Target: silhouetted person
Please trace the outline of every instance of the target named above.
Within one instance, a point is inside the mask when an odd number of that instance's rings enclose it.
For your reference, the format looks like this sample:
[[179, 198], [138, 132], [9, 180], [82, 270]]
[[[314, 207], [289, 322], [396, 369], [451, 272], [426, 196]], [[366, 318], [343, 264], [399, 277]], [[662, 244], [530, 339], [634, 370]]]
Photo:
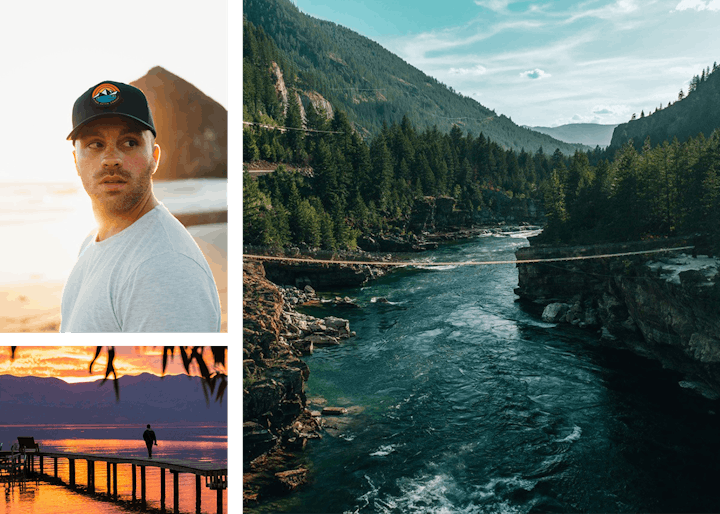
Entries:
[[157, 441], [155, 433], [151, 428], [151, 424], [147, 424], [147, 428], [143, 434], [143, 438], [146, 444], [148, 452], [149, 458], [152, 458], [152, 449], [153, 443], [157, 446]]

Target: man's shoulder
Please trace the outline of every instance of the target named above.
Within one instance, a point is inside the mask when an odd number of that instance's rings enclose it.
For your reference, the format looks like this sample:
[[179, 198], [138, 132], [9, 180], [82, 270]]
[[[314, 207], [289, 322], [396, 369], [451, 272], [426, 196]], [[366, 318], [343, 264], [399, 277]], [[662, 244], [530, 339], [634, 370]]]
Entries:
[[157, 257], [171, 258], [173, 254], [183, 255], [195, 262], [203, 269], [207, 266], [207, 261], [192, 236], [187, 230], [167, 209], [164, 205], [160, 204], [153, 212], [154, 216], [142, 236], [142, 241], [139, 241], [136, 250], [138, 254], [136, 263], [146, 265]]

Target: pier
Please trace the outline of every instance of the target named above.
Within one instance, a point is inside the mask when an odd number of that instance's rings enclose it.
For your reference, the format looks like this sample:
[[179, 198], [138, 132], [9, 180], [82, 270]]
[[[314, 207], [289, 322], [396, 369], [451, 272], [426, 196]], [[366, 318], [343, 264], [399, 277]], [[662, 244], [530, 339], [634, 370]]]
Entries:
[[[76, 460], [85, 460], [87, 464], [87, 492], [95, 495], [95, 463], [106, 464], [106, 495], [114, 500], [118, 500], [117, 474], [118, 464], [132, 464], [132, 502], [138, 501], [138, 467], [139, 469], [139, 499], [141, 511], [147, 509], [146, 495], [146, 467], [160, 468], [160, 502], [161, 512], [172, 512], [179, 514], [179, 473], [195, 474], [195, 514], [201, 514], [201, 493], [204, 481], [204, 486], [216, 491], [217, 500], [216, 509], [217, 514], [223, 514], [223, 490], [227, 488], [227, 466], [204, 462], [198, 462], [176, 459], [158, 459], [131, 457], [118, 457], [106, 455], [62, 452], [28, 451], [24, 454], [24, 475], [28, 478], [52, 478], [58, 480], [58, 459], [68, 459], [69, 481], [66, 485], [73, 489], [77, 487], [76, 482]], [[173, 491], [172, 511], [166, 509], [166, 469], [172, 475]], [[11, 452], [0, 450], [0, 456], [9, 457]]]

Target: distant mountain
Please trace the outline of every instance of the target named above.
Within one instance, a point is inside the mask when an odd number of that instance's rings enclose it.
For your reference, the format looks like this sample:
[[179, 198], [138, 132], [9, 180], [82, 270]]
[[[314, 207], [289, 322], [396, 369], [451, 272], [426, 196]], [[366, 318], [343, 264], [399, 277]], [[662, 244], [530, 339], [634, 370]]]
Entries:
[[147, 373], [137, 376], [120, 377], [120, 401], [116, 402], [111, 380], [99, 387], [100, 382], [69, 384], [56, 378], [17, 377], [10, 375], [0, 375], [0, 409], [3, 424], [36, 423], [136, 423], [140, 424], [184, 421], [227, 422], [227, 396], [220, 405], [212, 399], [208, 405], [203, 394], [200, 378], [182, 375], [159, 377]]
[[148, 99], [157, 131], [157, 142], [161, 148], [161, 158], [158, 170], [154, 176], [155, 180], [170, 180], [196, 178], [227, 178], [227, 110], [220, 104], [183, 79], [158, 66], [152, 69], [144, 76], [130, 83], [143, 91]]
[[646, 138], [650, 137], [651, 144], [654, 146], [665, 141], [672, 141], [676, 136], [681, 143], [692, 137], [696, 136], [702, 132], [708, 138], [716, 128], [720, 128], [720, 66], [701, 79], [694, 77], [695, 90], [667, 107], [617, 126], [612, 137], [611, 148], [618, 148], [632, 138], [636, 149], [642, 147]]
[[[254, 70], [254, 63], [244, 63], [244, 74], [273, 74], [278, 76], [277, 94], [285, 97], [293, 93], [318, 103], [328, 103], [344, 111], [359, 132], [369, 135], [377, 135], [384, 124], [400, 123], [405, 114], [413, 125], [421, 130], [435, 126], [445, 134], [455, 125], [475, 135], [481, 134], [508, 149], [534, 151], [542, 147], [547, 154], [558, 148], [567, 155], [583, 148], [519, 126], [507, 117], [487, 108], [470, 98], [463, 96], [412, 66], [371, 40], [335, 23], [320, 20], [301, 13], [289, 0], [243, 0], [244, 19], [255, 27], [260, 27], [274, 42], [287, 65], [281, 70]], [[246, 112], [243, 120], [262, 123], [267, 112]], [[244, 107], [253, 101], [251, 96], [268, 95], [267, 87], [265, 91], [244, 92]], [[244, 46], [244, 56], [254, 49]]]
[[568, 124], [555, 127], [540, 127], [542, 126], [526, 127], [532, 130], [549, 135], [561, 141], [586, 145], [595, 148], [597, 145], [603, 148], [610, 145], [611, 140], [614, 129], [617, 125], [610, 125], [587, 123], [578, 123], [576, 124]]

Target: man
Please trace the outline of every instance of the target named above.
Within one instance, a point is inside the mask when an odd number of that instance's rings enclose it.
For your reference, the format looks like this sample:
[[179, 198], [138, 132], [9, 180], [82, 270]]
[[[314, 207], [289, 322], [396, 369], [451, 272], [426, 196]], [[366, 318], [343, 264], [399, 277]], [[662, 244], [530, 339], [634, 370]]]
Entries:
[[161, 150], [155, 142], [156, 130], [146, 97], [140, 89], [119, 82], [105, 81], [89, 89], [75, 101], [72, 116], [73, 128], [67, 139], [72, 141], [76, 169], [89, 196], [99, 229], [82, 243], [78, 259], [63, 290], [61, 332], [220, 332], [221, 320], [218, 292], [209, 266], [198, 246], [187, 231], [153, 195], [151, 176], [158, 167]]
[[143, 434], [143, 438], [146, 444], [147, 449], [149, 458], [152, 458], [152, 449], [153, 443], [157, 446], [157, 441], [156, 436], [154, 432], [151, 428], [151, 424], [148, 424], [146, 429]]

